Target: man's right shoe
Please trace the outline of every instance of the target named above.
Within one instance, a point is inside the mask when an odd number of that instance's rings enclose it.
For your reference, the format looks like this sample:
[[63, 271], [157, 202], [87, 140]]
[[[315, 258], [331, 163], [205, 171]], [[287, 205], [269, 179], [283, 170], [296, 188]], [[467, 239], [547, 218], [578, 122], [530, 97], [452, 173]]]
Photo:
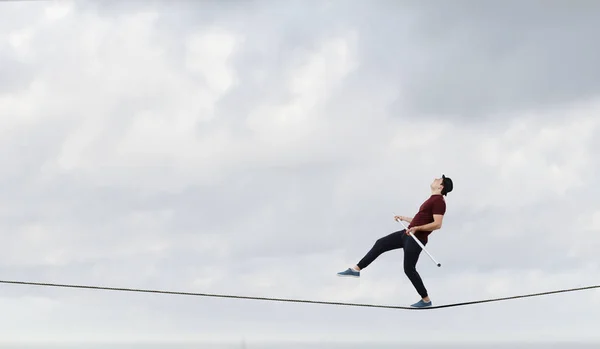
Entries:
[[342, 272], [337, 273], [338, 276], [343, 277], [356, 277], [356, 278], [360, 277], [360, 271], [356, 271], [351, 268], [348, 268], [348, 269]]
[[431, 301], [427, 302], [426, 302], [421, 299], [420, 301], [411, 305], [411, 307], [418, 308], [424, 308], [433, 306]]

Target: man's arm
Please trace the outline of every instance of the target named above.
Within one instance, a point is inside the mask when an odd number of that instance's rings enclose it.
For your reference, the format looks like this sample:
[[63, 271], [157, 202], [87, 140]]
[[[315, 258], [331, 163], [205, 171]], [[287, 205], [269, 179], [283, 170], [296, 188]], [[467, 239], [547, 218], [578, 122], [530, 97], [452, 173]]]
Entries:
[[434, 214], [433, 217], [434, 218], [434, 222], [419, 226], [415, 227], [415, 230], [420, 231], [433, 231], [441, 228], [442, 227], [443, 215], [439, 214]]

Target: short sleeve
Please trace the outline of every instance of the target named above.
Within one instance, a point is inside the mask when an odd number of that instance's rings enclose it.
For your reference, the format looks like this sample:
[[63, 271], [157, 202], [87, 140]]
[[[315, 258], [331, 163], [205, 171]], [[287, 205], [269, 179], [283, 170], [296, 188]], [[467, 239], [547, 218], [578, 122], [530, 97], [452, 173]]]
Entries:
[[446, 211], [446, 205], [445, 200], [441, 199], [439, 200], [435, 200], [432, 205], [432, 213], [435, 215], [444, 215]]

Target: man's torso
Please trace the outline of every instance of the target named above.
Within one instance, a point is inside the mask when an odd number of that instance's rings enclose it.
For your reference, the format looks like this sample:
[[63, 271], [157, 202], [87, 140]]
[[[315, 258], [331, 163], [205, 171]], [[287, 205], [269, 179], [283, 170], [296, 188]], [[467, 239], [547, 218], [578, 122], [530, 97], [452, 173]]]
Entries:
[[[431, 223], [434, 221], [433, 216], [435, 214], [445, 214], [446, 208], [446, 204], [443, 195], [431, 195], [420, 207], [418, 212], [414, 217], [408, 227], [419, 226]], [[427, 237], [432, 231], [418, 231], [414, 233], [416, 237], [425, 242], [427, 241]]]

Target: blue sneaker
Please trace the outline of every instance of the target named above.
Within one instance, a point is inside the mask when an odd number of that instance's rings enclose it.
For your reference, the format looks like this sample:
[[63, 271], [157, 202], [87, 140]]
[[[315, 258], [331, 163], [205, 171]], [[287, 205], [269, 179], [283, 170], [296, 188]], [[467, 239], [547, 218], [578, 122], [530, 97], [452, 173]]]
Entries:
[[343, 277], [356, 277], [356, 278], [360, 277], [360, 271], [356, 271], [351, 268], [348, 268], [348, 269], [342, 272], [337, 273], [338, 276]]
[[432, 301], [426, 302], [421, 299], [420, 301], [416, 303], [411, 305], [411, 307], [419, 308], [423, 308], [432, 306]]

